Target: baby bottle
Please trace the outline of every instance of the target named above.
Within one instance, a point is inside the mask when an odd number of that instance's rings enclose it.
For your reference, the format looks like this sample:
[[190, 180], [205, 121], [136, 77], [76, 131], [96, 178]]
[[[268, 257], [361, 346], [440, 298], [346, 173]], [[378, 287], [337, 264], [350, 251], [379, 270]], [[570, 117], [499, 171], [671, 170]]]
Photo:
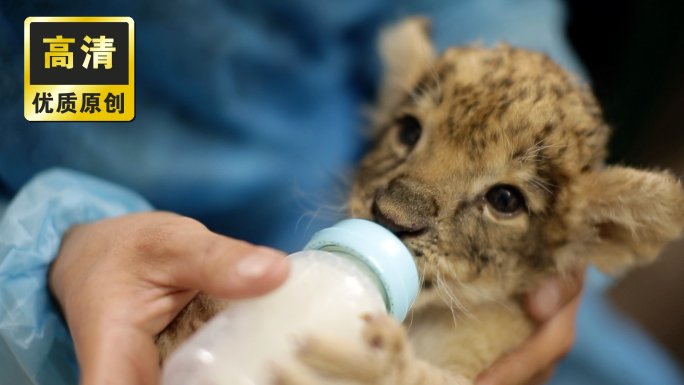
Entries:
[[311, 334], [361, 341], [364, 314], [387, 311], [399, 321], [403, 320], [417, 293], [419, 283], [417, 269], [409, 251], [396, 236], [376, 223], [359, 219], [348, 219], [316, 233], [303, 251], [291, 254], [291, 273], [282, 286], [263, 297], [232, 302], [227, 309], [217, 315], [172, 354], [163, 365], [162, 385], [265, 385], [271, 382], [270, 363], [283, 363], [294, 357], [296, 337]]

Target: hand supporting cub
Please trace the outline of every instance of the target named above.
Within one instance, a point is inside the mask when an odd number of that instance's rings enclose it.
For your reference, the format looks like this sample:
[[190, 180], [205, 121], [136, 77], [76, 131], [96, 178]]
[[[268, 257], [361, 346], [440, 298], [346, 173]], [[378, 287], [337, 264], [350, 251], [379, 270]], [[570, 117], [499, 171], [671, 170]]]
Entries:
[[478, 377], [475, 385], [535, 385], [542, 384], [549, 380], [554, 373], [556, 364], [570, 351], [575, 338], [575, 319], [580, 301], [580, 296], [585, 269], [580, 269], [570, 276], [564, 278], [556, 277], [547, 281], [526, 297], [525, 306], [529, 315], [540, 324], [536, 332], [520, 346], [502, 357], [489, 369]]

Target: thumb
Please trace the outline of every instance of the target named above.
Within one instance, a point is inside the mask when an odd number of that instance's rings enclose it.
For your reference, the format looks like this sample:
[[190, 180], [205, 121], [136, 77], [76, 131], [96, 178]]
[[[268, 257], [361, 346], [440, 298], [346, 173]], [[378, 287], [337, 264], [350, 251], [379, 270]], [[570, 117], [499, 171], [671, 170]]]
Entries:
[[[170, 252], [174, 254], [171, 263], [164, 264], [172, 281], [170, 286], [185, 289], [199, 290], [214, 296], [229, 299], [240, 299], [258, 296], [269, 292], [281, 285], [289, 274], [290, 264], [284, 253], [270, 248], [258, 246], [213, 233], [205, 228], [182, 232], [164, 247], [166, 253]], [[168, 254], [164, 258], [169, 258]]]
[[525, 298], [525, 305], [528, 312], [535, 320], [542, 322], [547, 320], [554, 316], [557, 312], [578, 295], [582, 287], [584, 278], [585, 268], [580, 268], [565, 276], [556, 276], [544, 282], [532, 293]]

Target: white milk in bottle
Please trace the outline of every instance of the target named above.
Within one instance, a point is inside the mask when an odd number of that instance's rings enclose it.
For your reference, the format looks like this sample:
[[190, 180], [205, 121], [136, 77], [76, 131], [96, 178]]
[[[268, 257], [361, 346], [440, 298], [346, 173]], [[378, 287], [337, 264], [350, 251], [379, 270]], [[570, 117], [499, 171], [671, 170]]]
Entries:
[[217, 315], [172, 354], [163, 365], [162, 385], [266, 385], [271, 382], [270, 363], [283, 363], [292, 358], [297, 337], [313, 333], [350, 340], [361, 338], [364, 314], [388, 311], [399, 321], [403, 320], [418, 291], [418, 274], [410, 253], [399, 239], [388, 230], [373, 222], [357, 219], [349, 219], [316, 233], [303, 251], [290, 255], [292, 266], [290, 274], [283, 286], [260, 298], [232, 302], [228, 308]]

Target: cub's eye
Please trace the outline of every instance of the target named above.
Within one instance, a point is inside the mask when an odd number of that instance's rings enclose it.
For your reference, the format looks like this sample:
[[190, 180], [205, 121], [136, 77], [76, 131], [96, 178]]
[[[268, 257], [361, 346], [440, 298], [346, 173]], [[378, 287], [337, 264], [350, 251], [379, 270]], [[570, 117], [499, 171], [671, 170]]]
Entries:
[[409, 115], [405, 115], [398, 119], [397, 123], [399, 126], [399, 139], [402, 144], [413, 147], [417, 143], [421, 136], [422, 130], [420, 122], [413, 116]]
[[486, 194], [485, 198], [492, 208], [502, 214], [513, 214], [520, 210], [524, 205], [524, 198], [521, 192], [515, 187], [508, 185], [498, 185], [491, 188]]

